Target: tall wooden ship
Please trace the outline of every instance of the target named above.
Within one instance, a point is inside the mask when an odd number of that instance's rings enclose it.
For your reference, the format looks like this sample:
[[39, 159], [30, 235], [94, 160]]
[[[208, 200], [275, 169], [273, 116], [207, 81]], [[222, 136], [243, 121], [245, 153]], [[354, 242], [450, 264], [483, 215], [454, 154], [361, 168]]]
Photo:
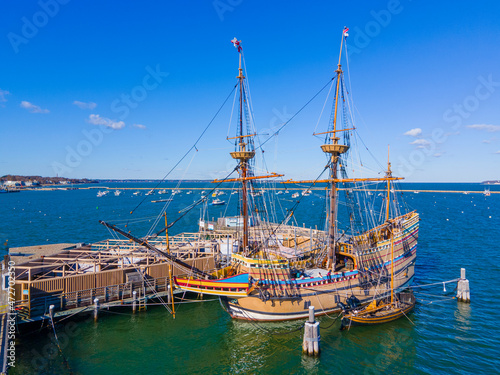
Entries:
[[[383, 178], [349, 178], [345, 172], [350, 150], [349, 139], [354, 127], [350, 125], [346, 113], [346, 92], [341, 63], [343, 42], [346, 36], [344, 31], [342, 35], [338, 66], [335, 72], [335, 98], [328, 130], [314, 135], [325, 135], [325, 141], [321, 148], [328, 158], [328, 179], [309, 181], [286, 181], [292, 183], [327, 184], [328, 189], [327, 206], [327, 224], [322, 236], [302, 236], [303, 243], [310, 244], [298, 252], [287, 252], [287, 246], [276, 236], [279, 226], [263, 235], [257, 233], [259, 225], [250, 226], [247, 182], [259, 178], [249, 173], [250, 160], [255, 156], [251, 134], [245, 133], [242, 123], [244, 96], [244, 78], [241, 66], [241, 46], [238, 41], [240, 97], [240, 124], [237, 148], [230, 155], [238, 161], [239, 181], [241, 185], [240, 209], [242, 220], [242, 234], [230, 267], [224, 277], [214, 280], [206, 280], [199, 278], [176, 278], [176, 284], [184, 290], [220, 296], [222, 305], [233, 318], [260, 321], [278, 321], [304, 318], [308, 317], [309, 306], [314, 306], [317, 315], [329, 314], [341, 310], [342, 306], [356, 303], [367, 305], [375, 299], [384, 298], [411, 285], [414, 275], [419, 223], [418, 212], [399, 213], [399, 206], [392, 204], [396, 201], [391, 182], [402, 178], [392, 176], [390, 162]], [[363, 192], [365, 198], [374, 196], [366, 193], [366, 183], [380, 182], [385, 184], [383, 219], [378, 224], [373, 216], [363, 221], [363, 212], [369, 211], [365, 201], [359, 198]], [[339, 196], [340, 189], [346, 192], [352, 210], [347, 228], [343, 231], [338, 228]]]

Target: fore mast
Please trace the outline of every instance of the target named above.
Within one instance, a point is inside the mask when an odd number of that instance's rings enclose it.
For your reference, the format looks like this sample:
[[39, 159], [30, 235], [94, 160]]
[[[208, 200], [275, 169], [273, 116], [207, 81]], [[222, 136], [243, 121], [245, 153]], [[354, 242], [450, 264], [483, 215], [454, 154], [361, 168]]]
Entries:
[[335, 253], [336, 243], [336, 227], [338, 200], [336, 184], [339, 156], [347, 151], [350, 146], [339, 144], [340, 137], [337, 137], [337, 133], [350, 129], [345, 129], [337, 130], [337, 113], [339, 98], [339, 89], [341, 77], [343, 72], [341, 68], [341, 57], [344, 38], [348, 35], [345, 28], [342, 34], [342, 38], [339, 56], [338, 67], [336, 71], [337, 76], [336, 83], [336, 89], [335, 104], [333, 120], [333, 129], [327, 137], [327, 143], [321, 146], [323, 152], [330, 155], [330, 177], [329, 208], [328, 219], [329, 217], [328, 234], [328, 261], [327, 266], [330, 270], [335, 271], [336, 257]]

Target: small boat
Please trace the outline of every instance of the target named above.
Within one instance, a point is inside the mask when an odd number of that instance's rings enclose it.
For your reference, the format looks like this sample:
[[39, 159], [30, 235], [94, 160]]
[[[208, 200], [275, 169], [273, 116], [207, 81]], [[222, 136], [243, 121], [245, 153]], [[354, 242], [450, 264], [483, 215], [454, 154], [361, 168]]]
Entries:
[[98, 197], [100, 197], [105, 196], [109, 194], [109, 191], [107, 190], [105, 191], [98, 191], [97, 196]]
[[150, 201], [153, 203], [158, 203], [169, 202], [173, 200], [173, 198], [169, 198], [165, 199], [161, 199]]
[[490, 196], [491, 194], [490, 189], [485, 189], [483, 193], [485, 196]]
[[211, 202], [211, 205], [223, 205], [227, 202], [221, 200], [217, 198], [215, 199]]
[[142, 193], [139, 191], [137, 191], [132, 194], [135, 196], [140, 196]]
[[[390, 267], [390, 297], [386, 297], [380, 301], [376, 297], [367, 305], [359, 310], [356, 305], [357, 300], [351, 305], [349, 311], [343, 303], [339, 304], [345, 314], [342, 319], [341, 330], [352, 325], [370, 325], [386, 323], [400, 318], [408, 313], [414, 308], [416, 301], [412, 291], [408, 291], [396, 293], [394, 291], [394, 238], [393, 229], [390, 225], [388, 229], [390, 240], [390, 252], [391, 256]], [[351, 301], [346, 300], [346, 303], [353, 302], [351, 296]]]
[[145, 195], [153, 195], [154, 193], [154, 189], [152, 189], [148, 191]]
[[283, 191], [279, 190], [276, 192], [276, 195], [280, 195], [283, 194]]
[[343, 317], [341, 323], [341, 329], [347, 329], [354, 325], [369, 325], [380, 324], [390, 322], [405, 316], [415, 307], [416, 300], [412, 291], [404, 291], [406, 292], [395, 293], [393, 302], [388, 302], [373, 300], [370, 304], [363, 308], [357, 310], [356, 307]]
[[308, 196], [312, 193], [311, 190], [306, 190], [302, 191], [302, 196]]
[[158, 191], [158, 194], [166, 194], [166, 189], [161, 189], [163, 190]]
[[298, 198], [299, 197], [299, 193], [297, 192], [291, 195], [293, 196], [290, 197], [294, 198]]
[[189, 191], [185, 194], [192, 194], [192, 191]]
[[414, 194], [419, 194], [419, 191], [414, 191]]
[[114, 193], [115, 196], [120, 196], [122, 193], [123, 192], [119, 190], [115, 190]]

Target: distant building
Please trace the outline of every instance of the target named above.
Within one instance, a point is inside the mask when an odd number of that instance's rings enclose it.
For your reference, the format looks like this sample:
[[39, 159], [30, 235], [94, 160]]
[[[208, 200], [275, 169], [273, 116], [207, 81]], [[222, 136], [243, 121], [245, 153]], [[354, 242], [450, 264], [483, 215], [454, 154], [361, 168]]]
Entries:
[[21, 182], [15, 181], [5, 181], [4, 184], [5, 187], [20, 186], [21, 186]]

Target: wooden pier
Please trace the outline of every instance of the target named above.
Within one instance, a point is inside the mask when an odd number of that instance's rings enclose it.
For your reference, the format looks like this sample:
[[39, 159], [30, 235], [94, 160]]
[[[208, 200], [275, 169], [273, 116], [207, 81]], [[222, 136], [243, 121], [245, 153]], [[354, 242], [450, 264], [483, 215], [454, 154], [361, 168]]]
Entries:
[[[18, 324], [47, 319], [50, 305], [54, 305], [54, 314], [55, 318], [88, 310], [97, 298], [102, 306], [132, 306], [134, 299], [141, 305], [146, 300], [167, 296], [169, 292], [169, 268], [174, 276], [186, 274], [186, 270], [169, 261], [149, 252], [143, 247], [127, 240], [108, 240], [92, 244], [60, 244], [10, 249], [15, 255], [15, 306]], [[208, 272], [213, 272], [218, 255], [217, 242], [209, 241], [194, 241], [184, 234], [178, 237], [172, 236], [170, 243], [171, 252], [189, 266]], [[165, 240], [148, 241], [158, 248], [166, 248]]]

